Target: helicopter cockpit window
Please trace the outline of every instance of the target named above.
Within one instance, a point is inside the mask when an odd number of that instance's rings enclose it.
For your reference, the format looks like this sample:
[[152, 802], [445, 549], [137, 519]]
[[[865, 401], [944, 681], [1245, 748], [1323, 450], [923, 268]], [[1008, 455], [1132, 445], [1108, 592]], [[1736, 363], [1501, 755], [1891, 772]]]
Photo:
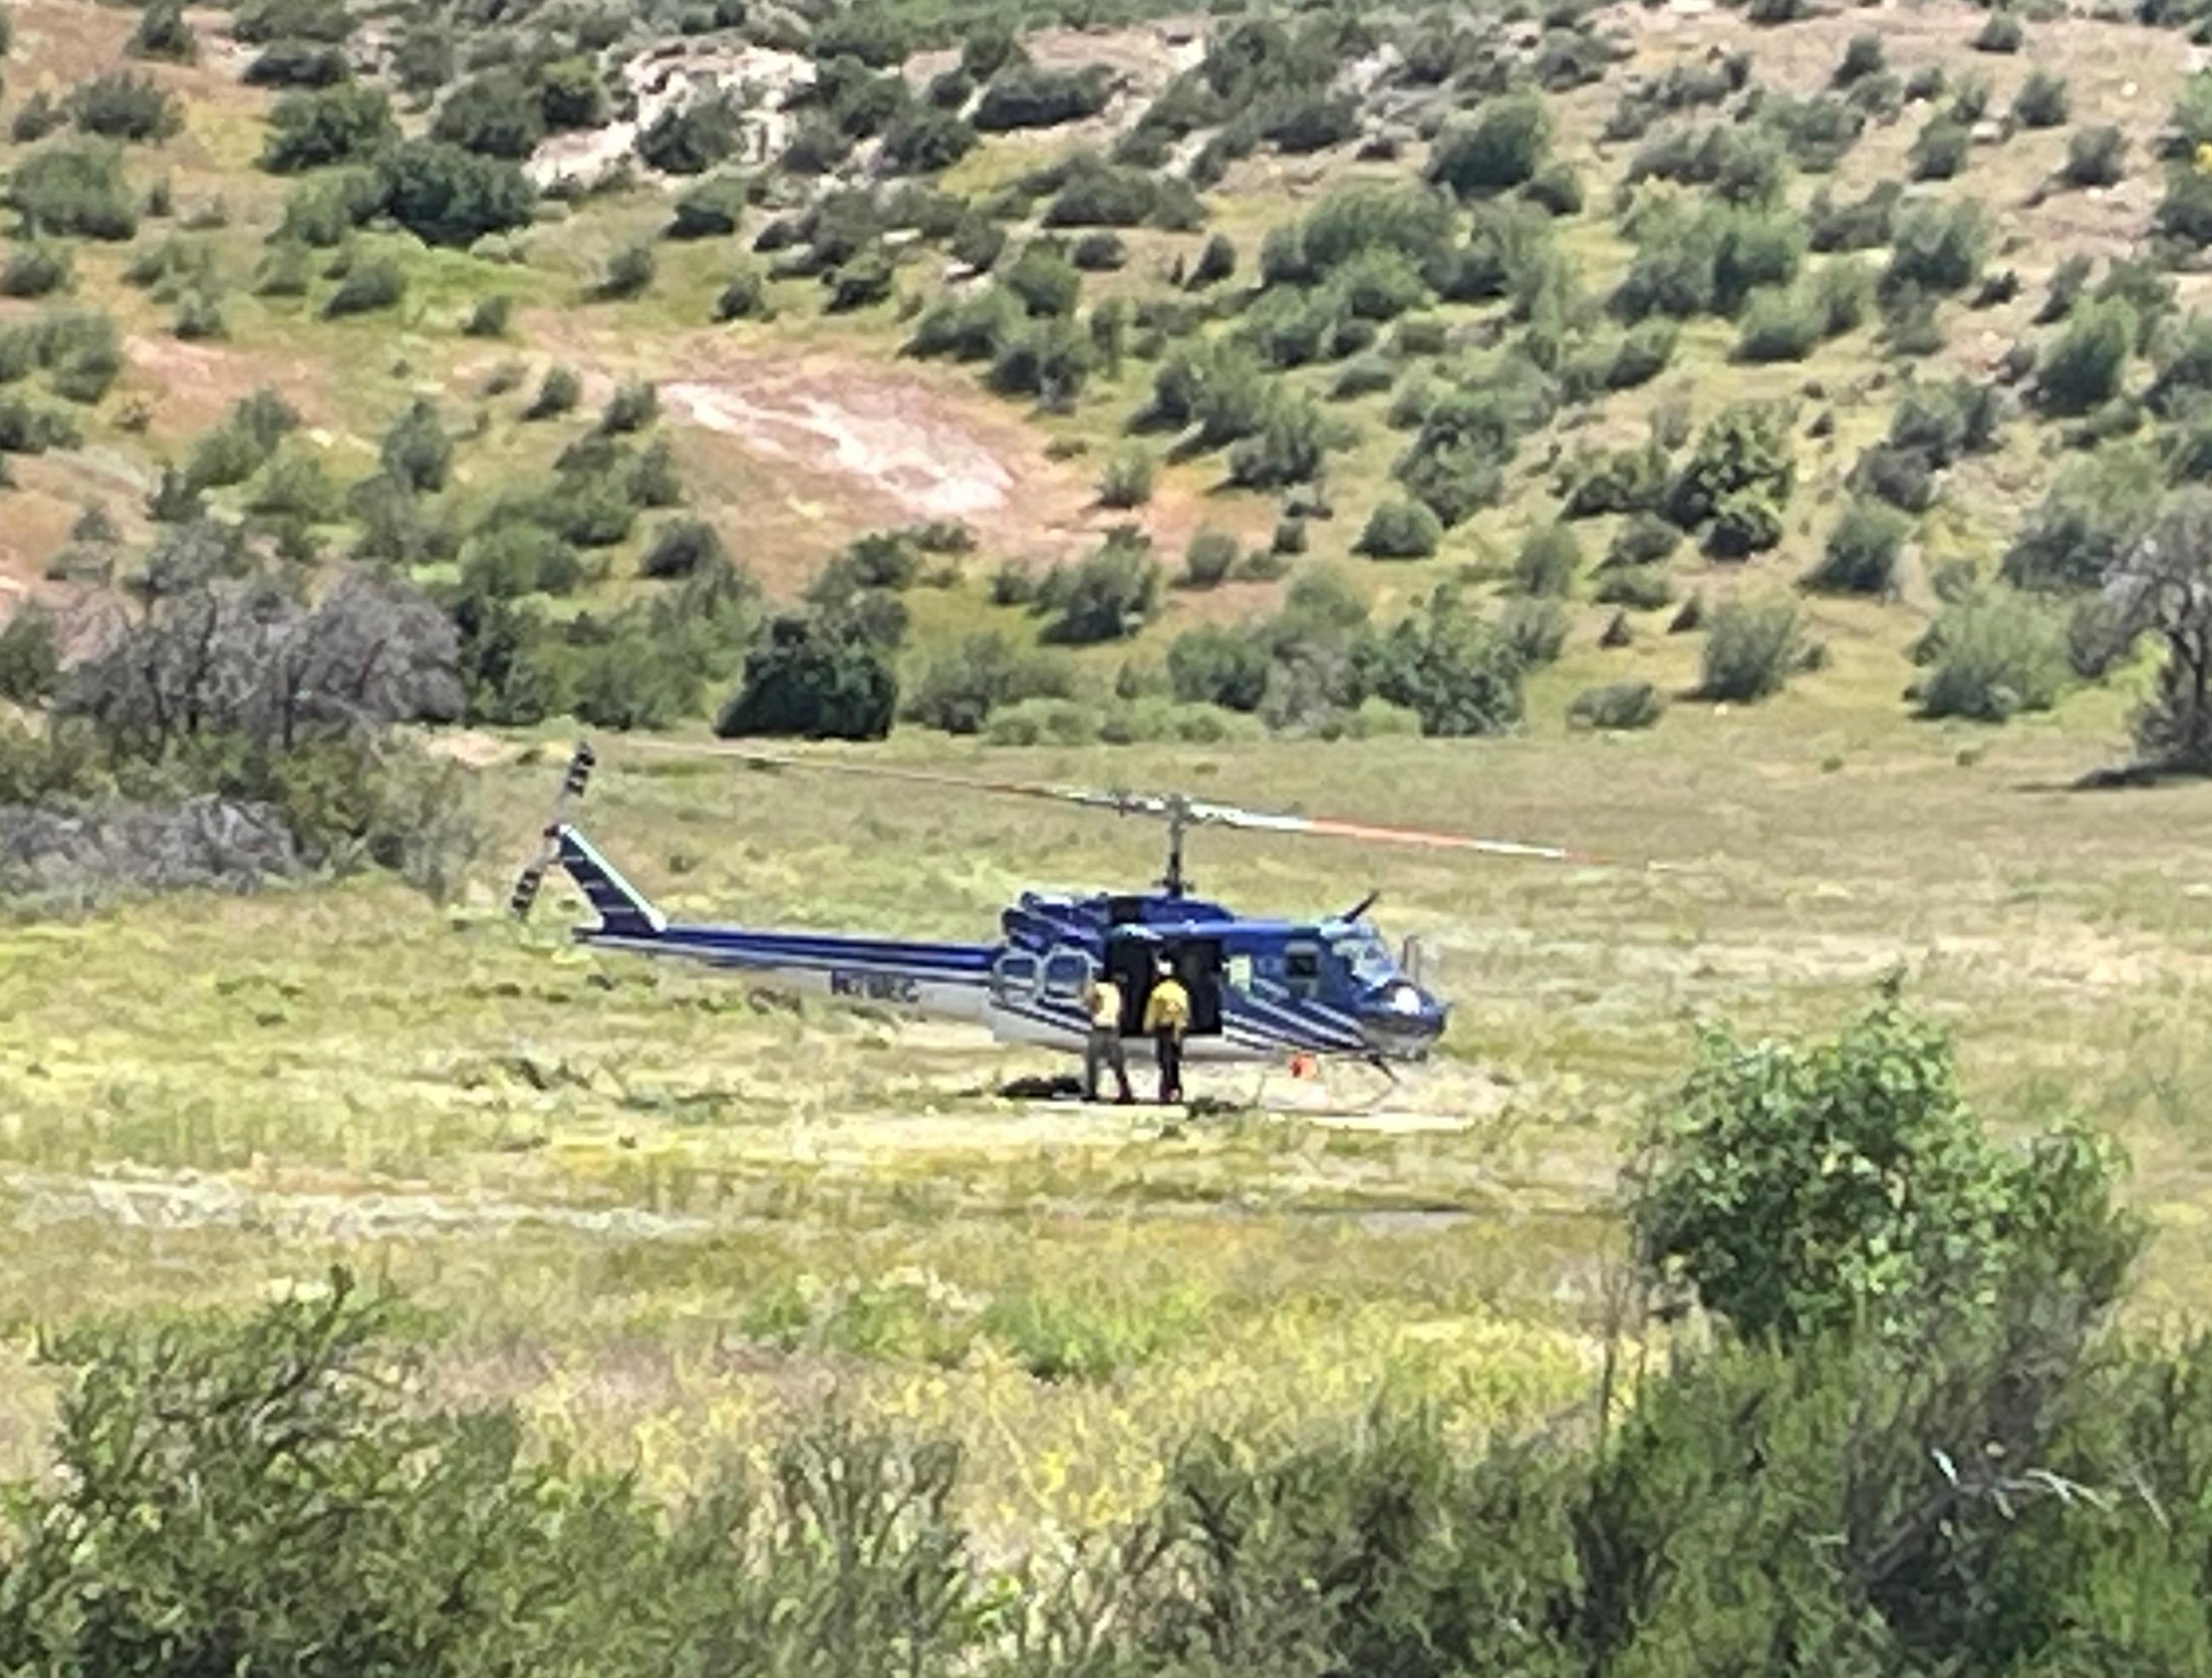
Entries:
[[1388, 982], [1398, 971], [1388, 948], [1379, 936], [1369, 931], [1335, 939], [1332, 945], [1332, 952], [1344, 964], [1356, 982], [1363, 988], [1370, 988]]
[[1057, 1000], [1073, 1000], [1080, 995], [1091, 970], [1090, 958], [1080, 951], [1061, 950], [1053, 952], [1048, 958], [1043, 968], [1043, 988], [1047, 998]]
[[1229, 987], [1241, 992], [1249, 992], [1251, 988], [1254, 971], [1253, 958], [1248, 954], [1237, 954], [1228, 957], [1224, 970], [1225, 981]]
[[1036, 989], [1039, 964], [1036, 956], [1024, 952], [1010, 951], [999, 958], [992, 970], [992, 988], [994, 995], [1001, 1000], [1026, 1000]]
[[1296, 997], [1310, 997], [1318, 991], [1321, 976], [1321, 954], [1318, 946], [1311, 944], [1292, 944], [1285, 947], [1284, 958], [1284, 974], [1286, 988]]

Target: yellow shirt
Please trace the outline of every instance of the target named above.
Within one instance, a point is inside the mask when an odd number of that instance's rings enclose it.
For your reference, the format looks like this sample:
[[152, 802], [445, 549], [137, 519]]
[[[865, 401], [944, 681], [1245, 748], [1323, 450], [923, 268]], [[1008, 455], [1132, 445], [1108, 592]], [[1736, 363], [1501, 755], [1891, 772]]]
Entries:
[[1170, 1029], [1180, 1035], [1188, 1024], [1191, 1002], [1185, 987], [1176, 979], [1169, 977], [1159, 980], [1150, 991], [1144, 1012], [1143, 1029], [1147, 1034]]
[[1087, 988], [1086, 998], [1091, 1024], [1097, 1029], [1118, 1029], [1121, 1011], [1121, 999], [1118, 986], [1109, 981], [1092, 982]]

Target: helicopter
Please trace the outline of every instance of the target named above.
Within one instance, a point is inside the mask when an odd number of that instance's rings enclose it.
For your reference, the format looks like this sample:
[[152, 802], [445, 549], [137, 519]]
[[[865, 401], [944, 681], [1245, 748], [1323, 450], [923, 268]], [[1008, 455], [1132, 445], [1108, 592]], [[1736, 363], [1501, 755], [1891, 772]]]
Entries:
[[597, 760], [588, 741], [576, 745], [535, 854], [517, 877], [508, 907], [517, 921], [527, 918], [550, 871], [558, 866], [582, 893], [597, 919], [571, 934], [584, 947], [690, 962], [763, 981], [772, 988], [984, 1026], [998, 1042], [1081, 1055], [1090, 1025], [1084, 994], [1094, 974], [1109, 976], [1120, 989], [1122, 1035], [1138, 1037], [1151, 987], [1167, 971], [1182, 980], [1192, 1003], [1184, 1053], [1191, 1062], [1304, 1063], [1355, 1059], [1385, 1072], [1424, 1059], [1446, 1030], [1449, 1006], [1423, 983], [1419, 945], [1410, 938], [1395, 954], [1367, 915], [1380, 895], [1372, 891], [1340, 913], [1304, 920], [1247, 917], [1195, 894], [1184, 862], [1188, 835], [1200, 826], [1416, 847], [1517, 859], [1607, 866], [1607, 860], [1561, 847], [1243, 808], [1172, 794], [1091, 790], [1029, 781], [982, 780], [901, 766], [838, 763], [726, 748], [694, 747], [757, 770], [856, 775], [993, 795], [1048, 800], [1164, 823], [1165, 869], [1151, 889], [1128, 892], [1025, 891], [1003, 911], [995, 941], [955, 943], [672, 921], [568, 819], [566, 806], [582, 798]]

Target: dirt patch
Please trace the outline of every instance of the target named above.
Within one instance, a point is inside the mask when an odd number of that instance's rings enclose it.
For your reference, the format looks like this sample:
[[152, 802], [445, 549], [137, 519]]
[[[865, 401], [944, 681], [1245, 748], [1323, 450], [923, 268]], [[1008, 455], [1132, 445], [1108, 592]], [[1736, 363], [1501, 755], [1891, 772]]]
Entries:
[[[957, 390], [921, 369], [871, 364], [836, 352], [775, 357], [710, 344], [678, 347], [670, 362], [688, 375], [660, 386], [665, 414], [694, 434], [690, 452], [707, 469], [693, 477], [702, 493], [742, 515], [750, 550], [773, 531], [793, 538], [793, 558], [803, 562], [866, 530], [945, 518], [966, 521], [987, 553], [1050, 560], [1087, 545], [1097, 528], [1088, 479], [1073, 465], [1047, 459], [1042, 438], [1014, 411], [972, 392]], [[769, 555], [762, 575], [773, 585], [805, 572]], [[726, 476], [714, 470], [719, 450], [744, 456], [746, 471]]]
[[217, 423], [234, 403], [262, 386], [277, 391], [310, 425], [328, 423], [331, 416], [324, 390], [328, 366], [317, 361], [258, 354], [220, 344], [187, 343], [164, 336], [129, 337], [124, 351], [137, 385], [148, 391], [155, 431], [181, 437], [198, 433]]

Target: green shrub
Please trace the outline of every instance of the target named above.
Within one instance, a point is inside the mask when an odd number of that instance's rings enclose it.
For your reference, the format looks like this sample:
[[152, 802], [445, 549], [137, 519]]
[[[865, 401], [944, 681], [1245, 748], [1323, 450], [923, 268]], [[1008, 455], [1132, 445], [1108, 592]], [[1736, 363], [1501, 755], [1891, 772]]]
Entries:
[[1117, 452], [1103, 471], [1098, 488], [1099, 504], [1111, 509], [1124, 510], [1143, 506], [1152, 499], [1158, 465], [1151, 451], [1133, 445]]
[[1895, 217], [1891, 258], [1881, 284], [1886, 295], [1914, 287], [1932, 295], [1963, 290], [1978, 277], [1986, 250], [1989, 225], [1978, 204], [1965, 199], [1948, 205], [1937, 200], [1921, 200], [1905, 205]]
[[702, 519], [675, 519], [658, 527], [640, 561], [640, 575], [657, 580], [684, 579], [728, 565], [728, 555], [715, 528]]
[[735, 154], [742, 134], [741, 118], [732, 100], [724, 94], [712, 93], [667, 107], [639, 136], [635, 147], [640, 158], [652, 168], [672, 174], [699, 175], [718, 167]]
[[581, 380], [573, 369], [556, 365], [547, 369], [538, 392], [520, 416], [527, 422], [554, 417], [573, 411], [581, 398]]
[[473, 76], [453, 88], [442, 102], [430, 130], [431, 138], [487, 156], [520, 161], [528, 157], [545, 135], [545, 124], [541, 98], [516, 70], [501, 67]]
[[1370, 514], [1354, 547], [1356, 551], [1378, 560], [1427, 558], [1436, 552], [1443, 535], [1443, 526], [1435, 513], [1425, 504], [1417, 500], [1388, 498], [1379, 502]]
[[420, 398], [410, 404], [383, 436], [380, 447], [380, 462], [386, 475], [403, 489], [414, 493], [434, 494], [445, 489], [451, 470], [453, 447], [432, 403]]
[[599, 432], [610, 436], [631, 434], [647, 429], [659, 417], [659, 407], [657, 388], [651, 381], [641, 379], [625, 380], [611, 397], [599, 423]]
[[2066, 157], [2061, 170], [2062, 178], [2071, 185], [2084, 188], [2109, 186], [2118, 182], [2124, 175], [2127, 140], [2120, 129], [2103, 125], [2078, 128], [2069, 136]]
[[2021, 588], [2049, 591], [2101, 586], [2112, 565], [2148, 528], [2163, 489], [2163, 474], [2155, 453], [2137, 445], [2111, 445], [2064, 466], [2039, 503], [2021, 522], [2001, 565], [2005, 580]]
[[1821, 338], [1826, 322], [1821, 312], [1810, 300], [1795, 291], [1772, 287], [1751, 295], [1741, 314], [1739, 337], [1734, 350], [1735, 359], [1749, 363], [1794, 362], [1804, 359]]
[[1911, 177], [1917, 181], [1951, 180], [1965, 167], [1972, 143], [1971, 130], [1966, 125], [1940, 115], [1930, 119], [1915, 138], [1909, 156]]
[[1162, 581], [1161, 569], [1151, 554], [1149, 540], [1127, 530], [1111, 532], [1100, 546], [1077, 563], [1054, 568], [1040, 587], [1036, 605], [1049, 619], [1044, 632], [1046, 640], [1066, 644], [1084, 645], [1120, 639], [1136, 633], [1158, 609]]
[[110, 139], [129, 142], [159, 142], [175, 135], [182, 127], [182, 109], [174, 96], [148, 76], [120, 70], [103, 73], [80, 86], [69, 98], [68, 107], [73, 122], [81, 131]]
[[1523, 595], [1510, 599], [1502, 610], [1498, 623], [1498, 637], [1524, 670], [1555, 662], [1563, 651], [1570, 624], [1566, 611], [1557, 599]]
[[1849, 504], [1827, 537], [1821, 562], [1807, 579], [1807, 587], [1825, 593], [1883, 597], [1894, 588], [1897, 562], [1911, 527], [1911, 520], [1892, 508], [1875, 502], [1856, 499]]
[[854, 739], [881, 739], [889, 733], [896, 710], [898, 687], [894, 670], [880, 647], [842, 626], [811, 617], [785, 617], [774, 619], [746, 659], [741, 684], [715, 720], [715, 733], [725, 739], [757, 735]]
[[593, 295], [603, 301], [630, 300], [641, 295], [651, 286], [657, 271], [657, 263], [651, 245], [641, 242], [624, 246], [614, 254], [593, 289]]
[[123, 173], [119, 153], [111, 145], [93, 142], [57, 142], [40, 148], [15, 164], [6, 179], [6, 204], [21, 217], [23, 236], [76, 236], [110, 241], [125, 240], [136, 235], [138, 222], [138, 209]]
[[1215, 233], [1208, 237], [1188, 275], [1186, 283], [1191, 289], [1202, 289], [1225, 281], [1234, 275], [1237, 266], [1237, 247], [1225, 234]]
[[293, 173], [368, 157], [398, 139], [398, 130], [386, 94], [374, 86], [349, 83], [283, 95], [270, 111], [269, 128], [260, 160], [261, 167], [276, 173]]
[[40, 705], [56, 691], [61, 671], [61, 644], [53, 616], [35, 601], [21, 605], [0, 627], [0, 699], [25, 706]]
[[1522, 660], [1500, 633], [1483, 623], [1455, 592], [1439, 589], [1425, 608], [1360, 645], [1358, 660], [1364, 684], [1370, 696], [1419, 714], [1424, 735], [1457, 737], [1498, 733], [1519, 724], [1523, 714]]
[[473, 306], [462, 328], [464, 335], [474, 338], [500, 338], [506, 336], [512, 317], [514, 299], [504, 294], [495, 294], [479, 299]]
[[25, 244], [10, 252], [0, 264], [0, 295], [27, 299], [44, 297], [70, 288], [73, 266], [68, 251], [50, 246]]
[[404, 297], [407, 287], [404, 274], [395, 260], [388, 258], [374, 257], [355, 262], [323, 307], [326, 318], [335, 319], [396, 307]]
[[144, 9], [125, 46], [125, 52], [133, 58], [187, 64], [196, 62], [199, 52], [197, 36], [184, 18], [181, 0], [154, 0]]
[[1777, 518], [1790, 500], [1796, 482], [1794, 448], [1788, 410], [1778, 404], [1736, 402], [1727, 405], [1703, 429], [1668, 494], [1667, 512], [1678, 526], [1688, 531], [1730, 514], [1740, 522], [1757, 517], [1748, 508], [1754, 502], [1769, 508]]
[[1780, 693], [1802, 653], [1802, 625], [1796, 603], [1784, 599], [1753, 600], [1731, 597], [1711, 612], [1702, 660], [1698, 696], [1717, 702], [1750, 702]]
[[1512, 577], [1513, 587], [1523, 595], [1563, 597], [1569, 593], [1582, 562], [1581, 546], [1571, 524], [1556, 522], [1536, 527], [1528, 534], [1516, 554]]
[[2132, 307], [2118, 298], [2084, 303], [2077, 307], [2064, 334], [2038, 359], [2036, 400], [2048, 413], [2076, 416], [2100, 407], [2120, 392], [2135, 342], [2137, 319]]
[[2014, 101], [2013, 113], [2021, 125], [2031, 130], [2063, 126], [2070, 118], [2070, 96], [2065, 79], [2039, 66], [2031, 70]]
[[1024, 62], [1010, 63], [989, 78], [970, 120], [977, 130], [992, 133], [1054, 126], [1093, 116], [1104, 108], [1112, 94], [1110, 73], [1098, 64], [1068, 72], [1051, 70]]
[[518, 167], [435, 141], [404, 141], [381, 152], [375, 163], [381, 206], [395, 221], [429, 245], [465, 246], [487, 235], [528, 224], [534, 212], [535, 194]]
[[1534, 178], [1547, 159], [1553, 129], [1542, 101], [1532, 94], [1503, 96], [1486, 102], [1471, 122], [1448, 128], [1436, 143], [1429, 171], [1430, 178], [1465, 198], [1487, 195], [1521, 185]]
[[1655, 685], [1648, 681], [1630, 680], [1602, 684], [1579, 691], [1570, 702], [1566, 715], [1570, 727], [1619, 732], [1643, 729], [1655, 726], [1663, 714], [1664, 704]]
[[2012, 54], [2019, 52], [2024, 42], [2024, 27], [2017, 15], [2010, 12], [1992, 9], [1972, 44], [1977, 50], [1996, 54]]
[[1602, 563], [1606, 568], [1641, 567], [1658, 564], [1670, 556], [1683, 540], [1680, 530], [1669, 521], [1650, 513], [1638, 512], [1624, 521], [1613, 534]]
[[667, 236], [678, 241], [733, 235], [739, 230], [747, 201], [747, 185], [744, 177], [732, 173], [714, 174], [685, 189], [676, 198]]
[[2017, 713], [2047, 710], [2055, 703], [2072, 674], [2063, 617], [2029, 597], [2000, 587], [1945, 608], [1915, 648], [1915, 659], [1928, 668], [1917, 690], [1923, 714], [1934, 717], [1954, 716], [2001, 723]]
[[1186, 549], [1184, 570], [1176, 581], [1178, 588], [1210, 589], [1226, 581], [1239, 556], [1239, 545], [1232, 534], [1218, 530], [1203, 527], [1193, 534]]
[[1887, 68], [1884, 44], [1881, 36], [1870, 30], [1852, 35], [1847, 43], [1844, 54], [1832, 78], [1838, 86], [1847, 86], [1881, 73]]
[[1864, 264], [1854, 257], [1833, 258], [1815, 270], [1809, 283], [1810, 305], [1823, 337], [1835, 337], [1857, 329], [1871, 316], [1874, 308], [1875, 279]]
[[1655, 611], [1671, 604], [1674, 592], [1663, 567], [1654, 565], [1610, 565], [1599, 575], [1591, 596], [1595, 604], [1613, 605], [1636, 611]]

